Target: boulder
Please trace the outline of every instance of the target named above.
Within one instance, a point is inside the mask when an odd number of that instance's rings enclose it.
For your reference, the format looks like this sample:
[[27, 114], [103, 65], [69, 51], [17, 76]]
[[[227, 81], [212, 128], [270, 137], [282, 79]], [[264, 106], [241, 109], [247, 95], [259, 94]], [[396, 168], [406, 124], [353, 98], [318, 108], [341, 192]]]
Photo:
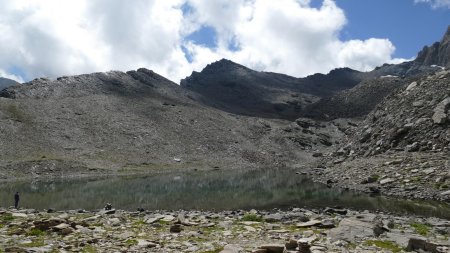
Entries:
[[53, 227], [57, 226], [65, 222], [65, 220], [60, 219], [56, 218], [52, 218], [52, 219], [36, 221], [33, 223], [36, 228], [43, 231], [46, 231]]
[[288, 250], [295, 250], [298, 246], [298, 242], [296, 240], [290, 239], [289, 241], [285, 243], [285, 248]]
[[434, 111], [434, 113], [432, 117], [433, 122], [436, 124], [442, 124], [446, 123], [448, 119], [447, 112], [447, 111], [450, 107], [450, 97], [447, 97], [437, 105], [433, 111]]
[[300, 228], [306, 228], [320, 225], [321, 223], [322, 225], [322, 221], [318, 220], [312, 220], [310, 221], [296, 224], [297, 227]]
[[141, 248], [153, 248], [157, 246], [158, 244], [142, 239], [138, 239], [137, 242], [138, 242], [137, 246]]
[[238, 253], [243, 252], [242, 246], [241, 248], [239, 245], [235, 245], [229, 244], [230, 245], [226, 245], [222, 251], [219, 252], [222, 253]]
[[408, 243], [407, 250], [409, 251], [413, 251], [422, 250], [427, 252], [436, 253], [443, 253], [442, 251], [438, 250], [439, 245], [435, 243], [425, 240], [427, 239], [422, 238], [418, 238], [412, 237], [414, 238], [410, 238]]
[[329, 230], [328, 234], [329, 238], [333, 241], [343, 240], [351, 242], [356, 238], [364, 238], [373, 236], [373, 224], [366, 222], [361, 221], [353, 218], [345, 218], [339, 223], [338, 227], [333, 229]]
[[382, 180], [381, 179], [380, 184], [383, 185], [389, 184], [391, 183], [396, 181], [396, 180], [391, 178], [387, 178]]
[[182, 230], [182, 225], [180, 224], [175, 224], [170, 227], [170, 232], [173, 233], [180, 233]]
[[282, 244], [270, 244], [266, 245], [263, 245], [259, 247], [261, 249], [265, 249], [267, 253], [283, 253], [284, 251], [285, 246]]

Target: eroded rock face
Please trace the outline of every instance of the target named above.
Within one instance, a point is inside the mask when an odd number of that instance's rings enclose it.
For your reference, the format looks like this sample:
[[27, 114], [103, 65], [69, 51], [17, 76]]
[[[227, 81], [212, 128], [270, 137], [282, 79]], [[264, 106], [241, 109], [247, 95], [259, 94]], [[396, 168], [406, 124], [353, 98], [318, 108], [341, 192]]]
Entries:
[[417, 58], [415, 62], [425, 65], [433, 65], [446, 66], [450, 66], [450, 25], [446, 33], [440, 42], [436, 42], [431, 46], [427, 46], [419, 53]]

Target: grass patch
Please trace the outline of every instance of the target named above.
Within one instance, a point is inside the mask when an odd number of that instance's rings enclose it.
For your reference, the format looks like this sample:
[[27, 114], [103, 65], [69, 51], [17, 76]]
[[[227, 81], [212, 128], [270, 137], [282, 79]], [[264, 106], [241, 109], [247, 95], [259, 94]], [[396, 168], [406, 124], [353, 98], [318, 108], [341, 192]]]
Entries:
[[416, 223], [411, 224], [409, 225], [414, 228], [416, 233], [420, 234], [421, 235], [426, 236], [430, 231], [430, 227], [428, 225]]
[[392, 241], [378, 240], [369, 240], [364, 243], [364, 244], [370, 246], [376, 246], [376, 247], [389, 250], [395, 253], [397, 252], [401, 252], [403, 249]]
[[146, 224], [144, 220], [142, 219], [138, 219], [140, 220], [137, 220], [133, 222], [133, 227], [136, 228], [140, 229]]
[[95, 253], [97, 252], [96, 248], [90, 245], [86, 245], [85, 248], [84, 246], [81, 252], [84, 253]]
[[2, 216], [1, 216], [0, 220], [4, 222], [6, 222], [11, 221], [15, 219], [12, 215], [13, 214], [6, 214]]
[[225, 247], [220, 247], [218, 248], [217, 248], [213, 250], [200, 252], [201, 253], [217, 253], [221, 252], [224, 248]]
[[131, 246], [139, 244], [138, 243], [138, 241], [134, 239], [129, 239], [125, 241], [125, 243], [127, 246]]
[[44, 240], [42, 239], [36, 239], [38, 240], [34, 240], [30, 243], [21, 244], [22, 247], [40, 247], [45, 246]]
[[412, 177], [411, 180], [413, 182], [419, 182], [423, 179], [419, 176], [415, 176], [417, 177]]
[[244, 221], [261, 222], [263, 222], [263, 217], [256, 214], [254, 214], [248, 213], [244, 215], [241, 220]]
[[159, 224], [163, 225], [167, 225], [171, 224], [171, 222], [162, 220], [157, 221], [159, 222]]
[[43, 236], [47, 233], [46, 232], [36, 228], [31, 229], [29, 232], [26, 233], [27, 236], [35, 236], [40, 237], [38, 236]]

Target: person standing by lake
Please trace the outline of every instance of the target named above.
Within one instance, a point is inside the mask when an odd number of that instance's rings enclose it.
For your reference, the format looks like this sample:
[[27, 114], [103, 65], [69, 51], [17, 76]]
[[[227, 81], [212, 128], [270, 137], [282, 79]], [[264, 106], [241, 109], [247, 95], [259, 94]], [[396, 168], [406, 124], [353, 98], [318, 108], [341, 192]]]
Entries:
[[15, 204], [15, 209], [19, 208], [18, 207], [19, 201], [20, 199], [19, 192], [16, 192], [14, 196]]

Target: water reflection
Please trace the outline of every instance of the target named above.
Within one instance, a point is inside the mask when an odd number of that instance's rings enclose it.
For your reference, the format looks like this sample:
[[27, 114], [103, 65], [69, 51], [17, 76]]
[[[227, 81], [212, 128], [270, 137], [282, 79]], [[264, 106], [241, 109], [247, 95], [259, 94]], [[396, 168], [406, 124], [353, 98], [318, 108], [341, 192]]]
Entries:
[[316, 208], [331, 206], [339, 206], [363, 210], [382, 210], [400, 213], [413, 213], [423, 215], [450, 218], [450, 208], [447, 204], [432, 202], [420, 202], [404, 200], [392, 200], [381, 197], [371, 197], [364, 195], [327, 188], [323, 185], [314, 183], [302, 176], [296, 175], [294, 171], [283, 169], [269, 169], [271, 170], [229, 171], [224, 170], [204, 172], [184, 172], [161, 173], [138, 177], [117, 177], [105, 179], [46, 181], [3, 183], [0, 187], [0, 206], [9, 206], [13, 204], [13, 196], [16, 191], [21, 192], [21, 203], [22, 207], [41, 209], [53, 208], [58, 210], [83, 208], [89, 210], [102, 208], [108, 201], [115, 207], [123, 209], [134, 210], [139, 207], [152, 210], [161, 209], [171, 210], [186, 209], [211, 210], [250, 209], [252, 208], [261, 209], [285, 208], [294, 206]]

